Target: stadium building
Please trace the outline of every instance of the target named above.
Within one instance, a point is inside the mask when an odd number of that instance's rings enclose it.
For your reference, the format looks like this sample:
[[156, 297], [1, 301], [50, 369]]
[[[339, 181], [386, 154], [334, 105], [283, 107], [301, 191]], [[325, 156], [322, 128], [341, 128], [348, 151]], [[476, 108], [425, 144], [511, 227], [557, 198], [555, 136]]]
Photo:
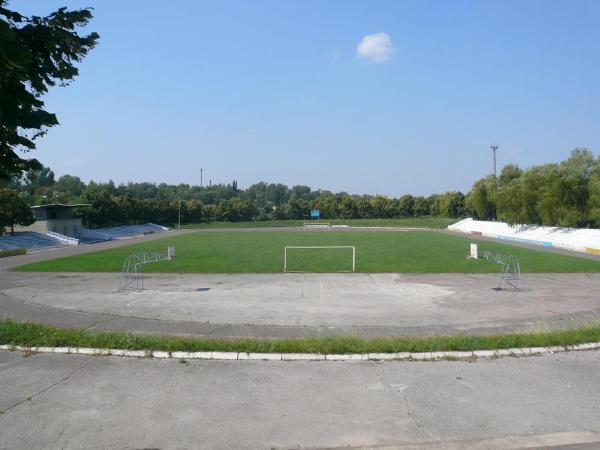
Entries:
[[27, 230], [45, 234], [49, 233], [58, 233], [65, 236], [76, 238], [80, 238], [82, 227], [82, 218], [73, 216], [73, 208], [91, 206], [90, 204], [79, 204], [67, 205], [54, 203], [56, 204], [39, 205], [31, 207], [35, 220], [34, 224], [26, 227]]

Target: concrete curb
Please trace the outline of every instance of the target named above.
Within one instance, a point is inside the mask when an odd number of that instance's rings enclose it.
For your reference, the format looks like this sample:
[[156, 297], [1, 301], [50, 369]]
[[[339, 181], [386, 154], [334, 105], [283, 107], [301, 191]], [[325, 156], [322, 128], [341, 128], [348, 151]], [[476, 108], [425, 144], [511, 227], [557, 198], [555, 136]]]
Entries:
[[546, 347], [533, 347], [487, 350], [410, 353], [406, 352], [398, 353], [335, 354], [299, 353], [258, 353], [236, 352], [188, 352], [176, 351], [172, 352], [162, 351], [87, 348], [75, 347], [32, 347], [5, 345], [0, 345], [0, 351], [18, 351], [32, 353], [78, 354], [96, 356], [114, 356], [144, 358], [189, 360], [251, 360], [274, 361], [430, 361], [453, 360], [473, 361], [480, 359], [494, 359], [502, 357], [514, 357], [535, 356], [574, 351], [600, 350], [600, 342], [573, 345]]

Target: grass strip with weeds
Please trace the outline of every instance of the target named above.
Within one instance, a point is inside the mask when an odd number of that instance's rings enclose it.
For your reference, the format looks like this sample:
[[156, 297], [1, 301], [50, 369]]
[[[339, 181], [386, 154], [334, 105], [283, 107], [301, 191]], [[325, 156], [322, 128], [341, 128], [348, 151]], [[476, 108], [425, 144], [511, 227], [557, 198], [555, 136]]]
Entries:
[[450, 336], [363, 338], [351, 336], [316, 338], [282, 339], [220, 339], [166, 336], [113, 332], [98, 332], [75, 329], [65, 329], [36, 324], [2, 320], [0, 324], [0, 344], [30, 347], [87, 347], [91, 348], [160, 351], [183, 351], [187, 352], [208, 351], [269, 353], [309, 353], [330, 354], [458, 351], [488, 350], [527, 347], [542, 347], [572, 345], [600, 341], [600, 324], [595, 323], [576, 329], [492, 335], [486, 336]]

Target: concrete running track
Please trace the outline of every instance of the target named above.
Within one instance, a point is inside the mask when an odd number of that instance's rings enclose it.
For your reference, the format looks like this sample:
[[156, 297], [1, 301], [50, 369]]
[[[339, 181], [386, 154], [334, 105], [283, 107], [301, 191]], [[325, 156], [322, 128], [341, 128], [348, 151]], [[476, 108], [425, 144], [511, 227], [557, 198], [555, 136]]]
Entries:
[[24, 263], [166, 237], [166, 232], [154, 235], [88, 246], [71, 247], [0, 260], [0, 317], [64, 327], [217, 337], [292, 337], [354, 335], [365, 337], [398, 335], [465, 334], [490, 334], [504, 332], [577, 327], [600, 319], [600, 274], [524, 274], [522, 291], [497, 291], [498, 275], [477, 274], [151, 274], [146, 276], [144, 291], [117, 292], [120, 273], [31, 273], [5, 272], [8, 268]]

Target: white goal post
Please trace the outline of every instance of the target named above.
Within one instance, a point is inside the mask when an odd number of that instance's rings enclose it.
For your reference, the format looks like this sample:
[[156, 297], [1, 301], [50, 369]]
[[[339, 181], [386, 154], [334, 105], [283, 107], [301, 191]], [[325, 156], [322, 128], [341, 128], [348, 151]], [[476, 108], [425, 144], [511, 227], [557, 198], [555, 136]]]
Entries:
[[[289, 272], [303, 272], [301, 271], [288, 270], [288, 249], [352, 249], [352, 268], [351, 272], [355, 272], [356, 262], [356, 250], [355, 246], [284, 246], [284, 273]], [[338, 271], [341, 272], [349, 272], [347, 271]]]
[[311, 228], [315, 229], [322, 228], [329, 228], [332, 226], [331, 223], [326, 223], [322, 222], [316, 223], [312, 223], [308, 222], [310, 223], [304, 223], [303, 226], [305, 229], [309, 229]]

